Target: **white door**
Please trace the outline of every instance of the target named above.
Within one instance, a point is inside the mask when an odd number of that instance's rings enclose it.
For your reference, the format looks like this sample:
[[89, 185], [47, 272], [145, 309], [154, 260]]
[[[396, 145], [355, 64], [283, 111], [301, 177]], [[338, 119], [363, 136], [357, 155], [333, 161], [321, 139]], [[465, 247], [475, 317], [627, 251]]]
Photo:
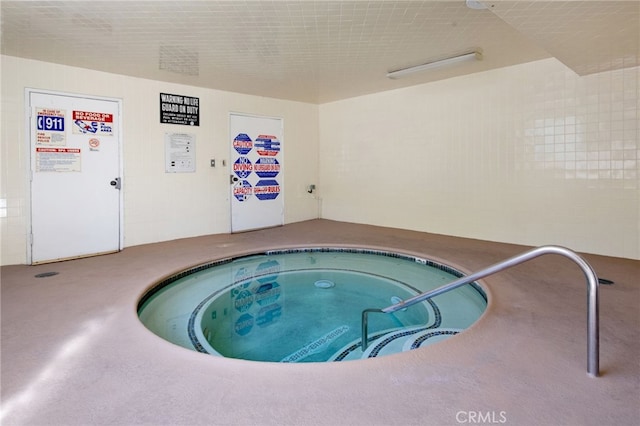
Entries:
[[282, 142], [283, 130], [283, 121], [279, 118], [259, 117], [230, 113], [231, 169], [230, 181], [231, 187], [231, 232], [237, 232], [283, 225], [284, 221], [283, 178], [282, 170], [283, 164]]
[[87, 256], [118, 251], [121, 247], [120, 101], [50, 93], [27, 89], [29, 110], [31, 185], [31, 218], [30, 222], [31, 234], [30, 259], [32, 264]]

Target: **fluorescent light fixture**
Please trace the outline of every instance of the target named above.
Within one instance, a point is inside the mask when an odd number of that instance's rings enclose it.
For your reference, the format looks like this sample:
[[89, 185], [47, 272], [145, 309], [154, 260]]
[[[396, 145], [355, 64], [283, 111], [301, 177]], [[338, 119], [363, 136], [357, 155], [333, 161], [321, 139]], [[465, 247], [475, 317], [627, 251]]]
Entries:
[[482, 59], [481, 53], [477, 51], [470, 52], [455, 56], [449, 57], [443, 59], [430, 62], [420, 65], [407, 68], [401, 69], [387, 73], [387, 77], [391, 79], [397, 79], [412, 74], [420, 72], [443, 67], [461, 62], [473, 60], [478, 60]]

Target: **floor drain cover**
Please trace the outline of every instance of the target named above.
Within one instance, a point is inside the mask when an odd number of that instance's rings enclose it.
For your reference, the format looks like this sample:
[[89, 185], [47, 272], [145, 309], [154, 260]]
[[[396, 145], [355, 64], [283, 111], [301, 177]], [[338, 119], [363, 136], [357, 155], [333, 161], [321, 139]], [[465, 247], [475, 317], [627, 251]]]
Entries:
[[35, 275], [36, 278], [42, 278], [47, 277], [54, 276], [60, 273], [56, 272], [43, 272], [45, 273], [40, 273]]

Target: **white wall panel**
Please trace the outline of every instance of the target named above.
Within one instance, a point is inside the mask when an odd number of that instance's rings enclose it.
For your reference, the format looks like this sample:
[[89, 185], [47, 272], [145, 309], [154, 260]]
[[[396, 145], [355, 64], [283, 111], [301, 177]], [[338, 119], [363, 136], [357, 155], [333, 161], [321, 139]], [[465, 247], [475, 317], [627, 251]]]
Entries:
[[458, 78], [320, 105], [321, 150], [322, 218], [403, 228], [450, 235], [530, 245], [561, 244], [580, 251], [640, 259], [639, 218], [639, 67], [580, 77], [554, 59], [549, 59]]
[[[324, 218], [529, 245], [561, 244], [580, 251], [640, 259], [638, 167], [639, 163], [640, 69], [635, 68], [580, 77], [555, 60], [551, 59], [318, 106], [158, 82], [3, 56], [2, 61], [0, 221], [2, 236], [2, 265], [25, 262], [28, 214], [27, 151], [23, 117], [24, 87], [123, 98], [125, 209], [125, 246], [229, 231], [228, 168], [209, 168], [209, 158], [227, 158], [228, 111], [284, 117], [287, 146], [285, 223], [316, 218], [320, 207]], [[184, 94], [201, 98], [201, 126], [192, 130], [196, 134], [197, 170], [195, 174], [164, 174], [164, 132], [184, 127], [158, 124], [158, 97], [160, 92]], [[305, 192], [308, 184], [319, 186], [315, 195]]]
[[[282, 117], [285, 123], [285, 138], [287, 142], [287, 155], [284, 179], [287, 192], [285, 207], [285, 223], [312, 219], [318, 216], [317, 202], [305, 189], [305, 185], [318, 182], [318, 106], [314, 105], [140, 79], [6, 56], [2, 56], [1, 148], [0, 219], [2, 238], [2, 264], [24, 263], [26, 259], [28, 208], [27, 160], [29, 153], [24, 126], [24, 87], [118, 98], [123, 99], [124, 215], [124, 244], [128, 246], [194, 236], [230, 232], [229, 167], [222, 167], [221, 160], [229, 157], [228, 120], [230, 111]], [[196, 173], [165, 173], [164, 132], [188, 132], [196, 135]], [[200, 127], [159, 124], [159, 96], [160, 92], [200, 97]], [[216, 169], [209, 166], [211, 158], [218, 160]]]

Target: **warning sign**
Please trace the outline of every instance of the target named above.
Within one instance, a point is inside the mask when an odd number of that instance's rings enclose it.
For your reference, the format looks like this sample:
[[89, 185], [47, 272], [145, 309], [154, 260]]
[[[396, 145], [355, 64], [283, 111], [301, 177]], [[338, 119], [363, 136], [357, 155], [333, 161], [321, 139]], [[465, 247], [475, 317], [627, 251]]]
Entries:
[[77, 148], [68, 148], [38, 147], [36, 150], [36, 172], [81, 172], [81, 149]]
[[89, 134], [107, 136], [112, 136], [114, 131], [113, 114], [109, 113], [92, 112], [84, 111], [72, 111], [73, 129], [73, 134]]
[[280, 142], [276, 136], [270, 135], [260, 135], [256, 138], [255, 145], [256, 149], [259, 155], [264, 156], [275, 156], [279, 153], [280, 149]]
[[247, 180], [243, 180], [243, 181], [234, 186], [233, 191], [234, 196], [238, 201], [242, 202], [248, 200], [251, 196], [253, 192], [253, 189], [251, 185]]
[[169, 94], [165, 93], [160, 93], [160, 122], [167, 124], [175, 124], [195, 126], [199, 126], [199, 98], [180, 95]]
[[233, 164], [233, 170], [236, 175], [240, 178], [244, 179], [248, 177], [251, 173], [253, 169], [253, 166], [249, 158], [244, 156], [240, 156]]
[[99, 151], [100, 141], [98, 138], [93, 138], [89, 139], [88, 143], [90, 147], [89, 150], [92, 151], [96, 152]]
[[36, 108], [36, 145], [62, 146], [66, 145], [65, 128], [65, 110], [44, 108]]
[[245, 155], [249, 153], [253, 147], [253, 143], [251, 139], [248, 135], [244, 133], [240, 133], [234, 138], [233, 145], [234, 149], [241, 155]]
[[254, 189], [254, 193], [259, 200], [270, 200], [274, 199], [279, 195], [280, 191], [280, 186], [276, 180], [270, 179], [272, 180], [259, 180]]
[[279, 174], [280, 170], [280, 164], [275, 158], [271, 157], [261, 157], [255, 162], [254, 169], [259, 178], [271, 178], [275, 177]]

